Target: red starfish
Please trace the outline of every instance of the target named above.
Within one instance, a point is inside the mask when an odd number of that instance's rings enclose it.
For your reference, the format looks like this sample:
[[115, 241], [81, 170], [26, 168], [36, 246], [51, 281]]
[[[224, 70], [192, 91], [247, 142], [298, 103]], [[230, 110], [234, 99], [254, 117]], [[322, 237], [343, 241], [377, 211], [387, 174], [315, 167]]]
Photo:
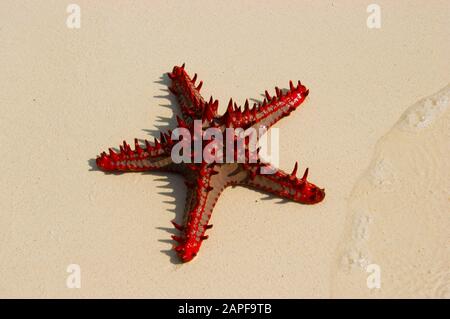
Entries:
[[[249, 153], [245, 153], [246, 159], [245, 163], [208, 163], [204, 160], [200, 163], [176, 163], [172, 160], [171, 152], [175, 142], [170, 130], [169, 133], [161, 133], [160, 142], [155, 138], [154, 144], [145, 140], [145, 147], [141, 147], [136, 138], [134, 151], [125, 141], [118, 152], [109, 148], [109, 155], [104, 152], [96, 159], [97, 166], [104, 171], [166, 171], [180, 173], [185, 177], [188, 192], [186, 202], [184, 221], [182, 225], [172, 222], [175, 227], [182, 232], [182, 236], [172, 236], [180, 244], [174, 248], [183, 262], [189, 261], [196, 256], [203, 241], [208, 237], [205, 232], [213, 226], [208, 224], [217, 199], [224, 188], [230, 185], [242, 185], [265, 191], [287, 199], [306, 204], [313, 204], [322, 201], [325, 195], [324, 190], [307, 181], [308, 168], [301, 179], [296, 178], [297, 162], [291, 174], [278, 170], [273, 174], [262, 174], [260, 169], [266, 165], [259, 162], [250, 164]], [[184, 69], [184, 63], [181, 67], [175, 66], [169, 76], [172, 81], [171, 92], [177, 97], [181, 110], [183, 119], [177, 117], [179, 127], [193, 132], [193, 122], [198, 119], [202, 120], [203, 129], [215, 127], [223, 132], [230, 127], [252, 128], [269, 127], [298, 107], [308, 95], [308, 91], [299, 81], [296, 87], [290, 81], [290, 90], [285, 93], [276, 87], [276, 96], [271, 96], [266, 90], [263, 104], [254, 105], [250, 110], [248, 100], [245, 103], [243, 111], [230, 100], [227, 110], [223, 115], [217, 115], [218, 101], [211, 99], [207, 103], [200, 94], [202, 82], [196, 86], [197, 73], [191, 79]], [[206, 145], [202, 145], [203, 151]]]

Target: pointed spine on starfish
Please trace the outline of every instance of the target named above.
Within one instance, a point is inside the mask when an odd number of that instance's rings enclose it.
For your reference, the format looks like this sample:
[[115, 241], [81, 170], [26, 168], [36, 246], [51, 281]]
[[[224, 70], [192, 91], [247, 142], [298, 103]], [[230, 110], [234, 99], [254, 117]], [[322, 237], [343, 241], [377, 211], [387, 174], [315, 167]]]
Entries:
[[202, 121], [205, 122], [210, 123], [217, 115], [218, 104], [218, 100], [214, 100], [214, 102], [212, 96], [209, 101], [205, 103], [203, 112]]
[[234, 100], [230, 99], [228, 104], [226, 112], [222, 115], [221, 119], [223, 124], [227, 127], [232, 127], [232, 126], [234, 122], [234, 116], [233, 101]]

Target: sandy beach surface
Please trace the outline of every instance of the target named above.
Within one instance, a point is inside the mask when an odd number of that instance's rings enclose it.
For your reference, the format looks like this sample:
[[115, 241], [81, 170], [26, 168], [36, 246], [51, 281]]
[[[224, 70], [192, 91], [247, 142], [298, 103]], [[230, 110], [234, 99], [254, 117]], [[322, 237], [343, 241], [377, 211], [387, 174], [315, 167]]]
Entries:
[[[450, 9], [449, 1], [376, 1], [381, 11], [381, 28], [368, 28], [368, 1], [353, 1], [74, 1], [81, 9], [81, 28], [67, 28], [67, 1], [1, 1], [0, 6], [0, 149], [2, 173], [0, 180], [0, 297], [77, 297], [250, 297], [254, 298], [419, 297], [450, 298]], [[242, 104], [246, 98], [260, 99], [264, 90], [288, 86], [288, 80], [301, 80], [311, 93], [301, 107], [275, 126], [280, 129], [280, 168], [290, 171], [297, 160], [301, 171], [309, 166], [311, 181], [327, 189], [324, 202], [311, 206], [285, 201], [247, 188], [228, 188], [219, 199], [212, 217], [213, 227], [197, 258], [188, 264], [180, 264], [171, 249], [172, 220], [183, 213], [186, 188], [181, 177], [167, 174], [133, 174], [107, 175], [95, 168], [95, 159], [99, 152], [123, 142], [157, 136], [156, 131], [176, 125], [177, 104], [167, 90], [165, 73], [185, 61], [188, 73], [197, 73], [204, 82], [202, 93], [220, 99], [219, 112], [223, 112], [230, 97]], [[70, 288], [70, 271], [79, 266], [81, 288]]]

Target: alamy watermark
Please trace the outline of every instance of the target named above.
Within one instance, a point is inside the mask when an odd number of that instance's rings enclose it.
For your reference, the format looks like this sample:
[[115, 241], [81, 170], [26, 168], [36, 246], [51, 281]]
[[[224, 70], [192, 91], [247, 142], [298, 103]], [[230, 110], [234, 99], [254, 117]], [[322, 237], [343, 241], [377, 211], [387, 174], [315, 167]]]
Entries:
[[380, 5], [376, 4], [370, 4], [367, 8], [367, 13], [371, 14], [367, 17], [366, 23], [368, 28], [371, 29], [380, 29], [381, 27], [381, 9]]
[[[174, 129], [171, 135], [172, 141], [177, 141], [173, 146], [171, 152], [171, 157], [174, 163], [200, 163], [204, 162], [209, 163], [256, 163], [261, 162], [266, 163], [270, 161], [274, 166], [278, 166], [279, 160], [279, 133], [277, 128], [271, 129], [270, 134], [267, 134], [267, 129], [264, 125], [257, 129], [252, 127], [245, 130], [242, 128], [226, 128], [222, 130], [216, 127], [210, 127], [203, 131], [202, 120], [194, 120], [193, 129], [192, 134], [189, 129], [181, 127]], [[275, 171], [271, 165], [261, 167], [261, 174], [273, 174]], [[268, 136], [270, 135], [270, 143], [268, 143]], [[207, 145], [203, 147], [205, 141]]]
[[67, 28], [72, 29], [80, 29], [81, 27], [81, 9], [79, 5], [77, 4], [69, 4], [66, 9], [66, 12], [69, 13], [69, 14], [66, 20], [66, 24]]
[[67, 288], [71, 289], [76, 288], [81, 288], [81, 267], [77, 264], [72, 264], [68, 265], [66, 270], [69, 274], [66, 280], [66, 284]]
[[381, 269], [379, 265], [377, 264], [368, 264], [366, 268], [366, 273], [370, 273], [367, 278], [366, 283], [368, 288], [371, 289], [380, 289], [381, 287]]

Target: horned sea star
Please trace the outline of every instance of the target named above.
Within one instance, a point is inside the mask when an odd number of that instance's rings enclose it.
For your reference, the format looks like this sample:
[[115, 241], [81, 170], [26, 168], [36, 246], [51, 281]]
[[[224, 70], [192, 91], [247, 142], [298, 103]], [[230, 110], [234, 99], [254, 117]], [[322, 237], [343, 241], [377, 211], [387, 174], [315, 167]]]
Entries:
[[[175, 227], [182, 232], [182, 236], [171, 236], [178, 244], [174, 248], [183, 262], [189, 261], [196, 256], [203, 241], [209, 237], [204, 233], [213, 226], [208, 223], [217, 199], [224, 188], [230, 185], [241, 185], [265, 191], [287, 199], [306, 204], [313, 204], [322, 201], [325, 195], [324, 190], [307, 181], [308, 168], [301, 179], [296, 177], [297, 162], [291, 174], [278, 170], [273, 174], [262, 174], [261, 169], [265, 164], [260, 161], [253, 163], [247, 160], [243, 163], [208, 163], [203, 160], [199, 163], [176, 163], [172, 160], [171, 151], [175, 144], [170, 129], [168, 133], [161, 132], [160, 140], [156, 139], [151, 143], [146, 140], [144, 148], [136, 138], [134, 151], [124, 140], [119, 152], [109, 148], [109, 154], [103, 152], [96, 160], [97, 166], [104, 171], [165, 171], [178, 173], [184, 176], [187, 186], [187, 193], [184, 220], [182, 226], [172, 221]], [[291, 82], [288, 93], [276, 88], [276, 95], [272, 96], [265, 90], [266, 97], [263, 102], [250, 108], [247, 99], [243, 110], [230, 100], [226, 112], [222, 115], [218, 115], [218, 101], [211, 98], [208, 103], [200, 94], [203, 81], [196, 86], [197, 73], [191, 79], [186, 72], [183, 63], [182, 67], [175, 66], [168, 75], [172, 82], [170, 90], [177, 98], [181, 109], [182, 118], [177, 116], [178, 127], [186, 128], [192, 132], [194, 120], [202, 120], [202, 128], [216, 127], [222, 131], [229, 127], [251, 128], [269, 127], [298, 107], [307, 96], [309, 91], [299, 81], [297, 87]], [[246, 159], [250, 155], [246, 153]]]

